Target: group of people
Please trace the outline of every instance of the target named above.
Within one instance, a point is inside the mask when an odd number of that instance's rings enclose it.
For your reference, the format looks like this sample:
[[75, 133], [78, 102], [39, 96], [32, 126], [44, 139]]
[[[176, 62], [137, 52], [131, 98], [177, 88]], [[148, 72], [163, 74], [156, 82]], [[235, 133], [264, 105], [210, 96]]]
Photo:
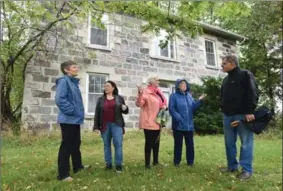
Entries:
[[[165, 125], [168, 119], [168, 111], [172, 118], [172, 126], [174, 141], [174, 153], [173, 162], [176, 167], [179, 167], [181, 161], [183, 140], [185, 138], [187, 166], [194, 167], [194, 129], [193, 114], [201, 105], [202, 101], [207, 95], [202, 95], [195, 101], [190, 92], [190, 84], [184, 79], [177, 79], [175, 87], [175, 92], [170, 95], [169, 104], [159, 87], [159, 79], [156, 77], [149, 78], [147, 87], [137, 86], [138, 94], [136, 100], [136, 105], [140, 107], [139, 126], [144, 132], [145, 139], [144, 154], [145, 168], [151, 169], [151, 153], [153, 153], [153, 159], [152, 166], [160, 165], [158, 156], [159, 152], [161, 130]], [[229, 73], [224, 80], [221, 89], [221, 106], [223, 114], [225, 140], [227, 163], [227, 167], [221, 168], [221, 172], [234, 172], [238, 170], [239, 162], [243, 170], [239, 175], [239, 179], [247, 179], [251, 177], [252, 173], [253, 141], [253, 133], [242, 123], [236, 128], [231, 126], [232, 121], [244, 119], [250, 121], [254, 120], [253, 112], [256, 108], [257, 102], [255, 94], [254, 82], [252, 74], [248, 71], [240, 69], [238, 65], [237, 57], [230, 55], [222, 58], [222, 65], [223, 71]], [[79, 87], [79, 81], [76, 77], [79, 71], [77, 65], [72, 61], [67, 61], [61, 64], [61, 71], [65, 75], [56, 81], [56, 91], [55, 102], [59, 109], [58, 122], [61, 126], [62, 138], [58, 156], [58, 179], [64, 181], [71, 181], [69, 160], [72, 156], [72, 165], [74, 174], [91, 166], [82, 164], [80, 148], [81, 141], [80, 130], [80, 126], [84, 120], [84, 108], [81, 93]], [[95, 110], [94, 123], [93, 129], [100, 132], [104, 145], [104, 157], [106, 165], [105, 170], [113, 169], [112, 160], [111, 144], [112, 140], [115, 150], [115, 167], [117, 173], [121, 173], [123, 168], [123, 138], [125, 122], [122, 114], [128, 114], [129, 110], [114, 81], [106, 81], [104, 85], [104, 93], [97, 101]], [[242, 143], [240, 157], [240, 161], [238, 162], [236, 158], [236, 154], [237, 150], [236, 146], [237, 134], [239, 134]]]

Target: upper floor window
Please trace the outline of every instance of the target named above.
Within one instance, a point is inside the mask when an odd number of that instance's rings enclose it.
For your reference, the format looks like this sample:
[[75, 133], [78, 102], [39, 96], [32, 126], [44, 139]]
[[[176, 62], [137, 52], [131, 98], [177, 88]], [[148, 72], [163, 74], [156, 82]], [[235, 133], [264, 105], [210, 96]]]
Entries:
[[206, 58], [206, 62], [208, 66], [217, 66], [216, 58], [215, 43], [214, 41], [209, 40], [205, 39], [205, 44]]
[[163, 57], [171, 59], [176, 59], [176, 54], [175, 41], [168, 41], [167, 45], [165, 47], [161, 48], [160, 46], [160, 42], [165, 40], [165, 36], [167, 35], [165, 31], [161, 30], [159, 36], [155, 37], [154, 38], [152, 42], [152, 46], [151, 50], [152, 52], [152, 56]]
[[109, 22], [108, 24], [109, 19], [107, 15], [103, 15], [102, 19], [101, 20], [105, 27], [105, 29], [103, 29], [95, 25], [95, 23], [91, 22], [91, 16], [90, 14], [89, 21], [89, 45], [90, 47], [99, 48], [109, 48], [110, 41], [109, 40], [110, 35], [109, 34]]

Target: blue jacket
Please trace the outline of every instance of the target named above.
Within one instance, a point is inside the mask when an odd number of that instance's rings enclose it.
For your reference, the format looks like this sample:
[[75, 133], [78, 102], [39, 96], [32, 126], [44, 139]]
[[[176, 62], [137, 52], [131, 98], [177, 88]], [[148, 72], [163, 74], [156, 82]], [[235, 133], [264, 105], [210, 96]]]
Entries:
[[[184, 79], [178, 79], [175, 86], [176, 88], [176, 92], [172, 94], [171, 94], [169, 102], [169, 112], [172, 117], [172, 129], [174, 130], [189, 131], [194, 131], [193, 112], [200, 107], [201, 103], [201, 100], [195, 101], [194, 100], [190, 93], [189, 94], [190, 88], [189, 83]], [[185, 81], [187, 84], [187, 90], [183, 93], [178, 89], [179, 85], [181, 81]]]
[[57, 121], [58, 123], [75, 124], [83, 124], [84, 120], [84, 108], [80, 89], [79, 88], [79, 79], [78, 79], [66, 75], [56, 80], [56, 89], [55, 102], [59, 109], [58, 119]]

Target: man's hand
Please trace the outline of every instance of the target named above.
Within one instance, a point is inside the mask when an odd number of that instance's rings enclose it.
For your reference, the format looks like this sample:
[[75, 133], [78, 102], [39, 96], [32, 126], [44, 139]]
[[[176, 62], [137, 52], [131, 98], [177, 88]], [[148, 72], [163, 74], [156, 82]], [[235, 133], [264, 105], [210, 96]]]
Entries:
[[206, 98], [208, 96], [206, 94], [202, 94], [199, 98], [199, 100], [202, 100]]
[[255, 120], [255, 116], [252, 114], [249, 114], [245, 115], [245, 118], [247, 122], [250, 122]]
[[127, 110], [127, 106], [123, 104], [122, 107], [122, 111], [126, 111]]

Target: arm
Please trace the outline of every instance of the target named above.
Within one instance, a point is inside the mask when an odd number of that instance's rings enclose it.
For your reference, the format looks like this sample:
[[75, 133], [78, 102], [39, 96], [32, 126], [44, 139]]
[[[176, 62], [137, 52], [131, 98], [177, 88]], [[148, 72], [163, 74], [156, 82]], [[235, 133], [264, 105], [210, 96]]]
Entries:
[[174, 95], [176, 94], [172, 94], [170, 95], [169, 104], [169, 112], [172, 117], [178, 121], [181, 121], [181, 115], [176, 111], [175, 106], [176, 108], [176, 102], [175, 97]]
[[61, 112], [62, 112], [66, 115], [72, 115], [74, 113], [75, 109], [73, 105], [68, 99], [68, 90], [67, 92], [68, 85], [66, 80], [65, 79], [61, 79], [58, 83], [56, 89], [55, 102]]
[[[123, 97], [121, 96], [120, 95], [121, 104], [122, 102], [121, 109], [123, 114], [128, 114], [129, 113], [129, 109], [127, 105], [125, 103], [125, 101]], [[124, 110], [122, 109], [122, 105], [125, 105], [126, 107], [126, 110]]]
[[199, 99], [195, 101], [193, 97], [190, 95], [189, 95], [192, 101], [193, 105], [192, 104], [193, 108], [193, 112], [194, 112], [198, 109], [200, 108], [202, 101], [203, 100], [199, 100]]
[[255, 80], [253, 74], [249, 72], [247, 72], [245, 80], [245, 91], [247, 91], [246, 93], [247, 105], [248, 113], [246, 114], [253, 114], [256, 107], [257, 107], [258, 99], [257, 85]]
[[99, 123], [100, 117], [99, 105], [100, 99], [98, 99], [96, 105], [95, 113], [94, 120], [94, 125], [93, 130], [98, 129], [100, 129], [100, 127]]
[[138, 93], [138, 95], [136, 101], [136, 106], [139, 107], [143, 107], [144, 106], [146, 102], [146, 98], [144, 93]]

